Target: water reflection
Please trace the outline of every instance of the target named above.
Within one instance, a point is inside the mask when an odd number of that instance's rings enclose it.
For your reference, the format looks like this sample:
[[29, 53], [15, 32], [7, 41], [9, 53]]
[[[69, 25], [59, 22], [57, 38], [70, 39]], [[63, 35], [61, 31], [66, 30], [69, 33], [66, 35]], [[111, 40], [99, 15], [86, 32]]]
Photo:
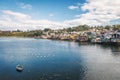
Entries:
[[120, 46], [116, 46], [104, 45], [98, 45], [101, 46], [102, 49], [111, 50], [109, 51], [113, 54], [111, 55], [114, 56], [118, 57], [120, 54]]
[[[1, 38], [0, 43], [0, 65], [1, 65], [0, 72], [0, 79], [3, 80], [42, 80], [83, 80], [86, 74], [87, 68], [83, 58], [81, 57], [83, 56], [77, 56], [80, 55], [80, 51], [79, 53], [78, 50], [79, 46], [77, 46], [77, 43], [62, 42], [58, 41], [42, 40], [37, 40], [33, 41], [33, 39], [15, 38]], [[15, 68], [17, 64], [22, 64], [24, 67], [24, 69], [22, 73], [18, 73]]]
[[117, 45], [116, 47], [114, 46], [97, 45], [95, 44], [93, 45], [90, 44], [86, 45], [79, 45], [81, 46], [81, 50], [79, 51], [82, 51], [85, 63], [86, 63], [88, 69], [85, 77], [85, 80], [120, 80], [120, 76], [119, 78], [120, 72], [120, 58], [119, 53], [120, 55], [119, 49], [120, 49]]
[[[118, 47], [111, 46], [107, 46], [84, 43], [67, 42], [61, 41], [42, 40], [40, 39], [37, 40], [28, 38], [24, 39], [25, 38], [1, 38], [0, 41], [0, 66], [1, 64], [0, 73], [0, 80], [120, 80], [120, 58], [119, 54], [120, 48]], [[21, 65], [22, 63], [24, 67], [24, 71], [21, 73], [16, 72], [16, 65], [20, 63]]]
[[111, 47], [112, 52], [120, 52], [120, 46], [113, 46], [115, 47]]

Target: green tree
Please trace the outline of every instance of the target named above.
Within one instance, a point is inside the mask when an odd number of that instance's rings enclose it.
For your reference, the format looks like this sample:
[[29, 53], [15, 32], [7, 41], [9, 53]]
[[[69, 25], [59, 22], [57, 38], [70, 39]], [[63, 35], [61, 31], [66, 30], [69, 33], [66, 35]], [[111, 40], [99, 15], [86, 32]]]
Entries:
[[49, 28], [45, 28], [44, 31], [45, 32], [51, 31], [51, 29]]

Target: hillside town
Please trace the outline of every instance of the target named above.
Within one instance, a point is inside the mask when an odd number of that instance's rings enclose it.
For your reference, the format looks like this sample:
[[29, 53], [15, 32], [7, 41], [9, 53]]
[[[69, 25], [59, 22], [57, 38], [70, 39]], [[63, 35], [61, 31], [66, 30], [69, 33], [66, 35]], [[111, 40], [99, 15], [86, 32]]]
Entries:
[[68, 41], [83, 42], [97, 43], [100, 44], [108, 44], [117, 45], [115, 44], [119, 45], [120, 39], [120, 25], [109, 26], [101, 27], [102, 26], [98, 27], [90, 27], [86, 25], [81, 25], [81, 26], [69, 28], [56, 30], [52, 30], [48, 28], [47, 28], [43, 30], [26, 31], [24, 31], [26, 32], [18, 30], [16, 31], [0, 31], [0, 36], [10, 36], [25, 37], [32, 37], [36, 39], [46, 39], [59, 40]]
[[83, 42], [88, 42], [102, 44], [118, 45], [119, 45], [120, 39], [120, 29], [119, 29], [120, 27], [116, 28], [118, 29], [113, 29], [113, 27], [112, 27], [108, 29], [102, 28], [93, 28], [83, 31], [69, 31], [71, 32], [64, 31], [60, 33], [59, 30], [56, 30], [52, 32], [50, 31], [44, 32], [42, 36], [37, 36], [34, 38], [39, 39], [39, 38], [46, 39], [59, 40], [68, 41]]

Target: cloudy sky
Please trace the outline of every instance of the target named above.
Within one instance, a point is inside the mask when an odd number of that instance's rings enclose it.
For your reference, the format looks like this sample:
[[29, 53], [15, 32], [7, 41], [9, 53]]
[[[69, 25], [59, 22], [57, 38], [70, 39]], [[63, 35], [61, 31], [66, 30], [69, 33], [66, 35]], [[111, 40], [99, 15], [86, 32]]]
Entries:
[[79, 25], [83, 25], [85, 24], [93, 26], [96, 25], [116, 24], [120, 24], [120, 0], [0, 0], [0, 30], [18, 30], [16, 29], [25, 30], [31, 30], [48, 28], [57, 29], [66, 27], [70, 27]]

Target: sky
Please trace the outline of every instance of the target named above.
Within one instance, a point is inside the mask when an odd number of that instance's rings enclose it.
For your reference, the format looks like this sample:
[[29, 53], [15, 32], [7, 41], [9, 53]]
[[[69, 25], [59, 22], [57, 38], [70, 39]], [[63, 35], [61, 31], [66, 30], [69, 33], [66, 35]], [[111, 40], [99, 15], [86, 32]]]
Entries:
[[120, 24], [120, 0], [0, 0], [0, 30], [18, 30], [16, 29], [23, 30], [32, 30], [48, 28], [55, 29], [59, 29], [63, 28], [72, 27], [80, 25], [88, 25], [93, 26], [118, 24]]

